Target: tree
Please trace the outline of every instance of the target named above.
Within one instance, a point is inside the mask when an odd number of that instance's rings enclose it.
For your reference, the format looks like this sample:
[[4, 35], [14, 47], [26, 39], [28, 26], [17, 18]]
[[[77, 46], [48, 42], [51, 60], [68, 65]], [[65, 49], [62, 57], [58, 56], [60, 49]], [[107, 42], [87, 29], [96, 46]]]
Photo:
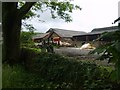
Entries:
[[[2, 5], [2, 12], [3, 10], [2, 14], [3, 18], [2, 16], [2, 23], [3, 27], [2, 25], [3, 35], [3, 61], [7, 61], [10, 64], [14, 64], [18, 62], [19, 61], [20, 53], [20, 37], [21, 25], [21, 21], [22, 19], [26, 19], [30, 17], [35, 16], [34, 12], [32, 11], [38, 10], [38, 9], [42, 11], [42, 8], [46, 7], [50, 9], [51, 11], [52, 18], [56, 18], [58, 16], [66, 21], [70, 21], [72, 20], [70, 16], [67, 12], [72, 12], [72, 10], [78, 8], [80, 9], [80, 7], [76, 5], [76, 6], [72, 4], [69, 3], [71, 2], [22, 2], [18, 4], [18, 2], [3, 2]], [[44, 5], [44, 7], [41, 6]]]

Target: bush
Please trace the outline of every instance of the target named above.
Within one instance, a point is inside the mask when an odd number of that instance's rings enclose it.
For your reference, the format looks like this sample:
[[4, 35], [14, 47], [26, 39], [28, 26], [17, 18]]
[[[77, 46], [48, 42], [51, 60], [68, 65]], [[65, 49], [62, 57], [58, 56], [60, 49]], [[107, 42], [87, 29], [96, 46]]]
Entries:
[[50, 82], [56, 83], [60, 86], [58, 87], [59, 89], [70, 88], [71, 90], [75, 89], [75, 90], [92, 89], [98, 90], [99, 89], [104, 89], [111, 88], [111, 86], [109, 78], [109, 72], [107, 70], [103, 69], [102, 69], [94, 64], [79, 62], [78, 62], [75, 60], [66, 58], [56, 54], [46, 53], [40, 53], [38, 57], [35, 58], [34, 69], [33, 71], [40, 75], [43, 78], [49, 81]]
[[106, 60], [110, 63], [113, 63], [114, 65], [115, 70], [113, 71], [111, 75], [111, 79], [116, 82], [120, 85], [120, 54], [119, 56], [120, 52], [120, 30], [116, 30], [118, 31], [111, 32], [103, 33], [99, 39], [97, 40], [101, 40], [108, 39], [107, 42], [109, 40], [111, 41], [107, 44], [103, 46], [98, 47], [100, 48], [95, 49], [94, 53], [95, 52], [98, 52], [96, 53], [100, 54], [100, 58], [98, 58], [102, 60]]
[[[8, 68], [3, 68], [3, 87], [11, 87], [34, 88], [42, 88], [45, 90], [86, 90], [97, 90], [110, 89], [112, 88], [112, 84], [110, 80], [109, 79], [109, 74], [110, 74], [107, 70], [102, 68], [102, 69], [94, 64], [79, 62], [76, 60], [61, 56], [56, 54], [49, 53], [43, 52], [45, 53], [41, 53], [32, 49], [24, 48], [23, 47], [21, 58], [27, 61], [23, 64], [27, 67], [27, 71], [23, 68], [20, 66], [13, 66], [13, 68], [6, 66]], [[29, 68], [29, 73], [28, 71]]]
[[22, 46], [30, 47], [34, 47], [35, 45], [32, 39], [32, 36], [36, 34], [37, 33], [32, 32], [28, 32], [22, 31], [20, 36], [21, 46], [24, 47]]

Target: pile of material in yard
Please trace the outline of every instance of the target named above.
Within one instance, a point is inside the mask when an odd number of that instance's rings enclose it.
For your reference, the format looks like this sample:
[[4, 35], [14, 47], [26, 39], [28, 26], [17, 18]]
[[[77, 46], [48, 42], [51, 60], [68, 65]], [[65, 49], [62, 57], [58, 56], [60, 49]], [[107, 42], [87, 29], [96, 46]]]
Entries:
[[83, 44], [80, 48], [81, 49], [94, 49], [96, 48], [89, 43], [85, 43], [87, 44]]

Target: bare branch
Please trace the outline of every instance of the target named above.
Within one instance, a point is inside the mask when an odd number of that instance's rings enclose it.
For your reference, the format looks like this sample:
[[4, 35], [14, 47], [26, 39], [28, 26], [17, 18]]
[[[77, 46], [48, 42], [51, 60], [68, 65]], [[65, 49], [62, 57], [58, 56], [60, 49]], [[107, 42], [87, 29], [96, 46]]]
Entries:
[[19, 14], [21, 19], [24, 15], [28, 14], [27, 13], [30, 9], [36, 2], [26, 2], [25, 5], [23, 5], [19, 10]]
[[114, 21], [114, 23], [118, 22], [120, 19], [120, 17]]

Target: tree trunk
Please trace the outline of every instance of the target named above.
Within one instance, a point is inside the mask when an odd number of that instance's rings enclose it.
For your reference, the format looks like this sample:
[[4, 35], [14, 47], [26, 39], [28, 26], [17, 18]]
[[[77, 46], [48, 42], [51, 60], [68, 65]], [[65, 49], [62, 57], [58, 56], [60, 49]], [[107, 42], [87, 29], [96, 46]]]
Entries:
[[36, 2], [27, 2], [19, 9], [17, 9], [18, 2], [3, 2], [2, 5], [2, 22], [3, 38], [3, 62], [5, 61], [12, 65], [19, 62], [20, 56], [20, 37], [21, 25], [21, 21], [22, 19], [30, 9], [35, 3]]
[[2, 24], [3, 36], [3, 61], [6, 61], [10, 64], [14, 64], [18, 62], [19, 61], [20, 53], [20, 37], [21, 23], [21, 19], [19, 18], [18, 17], [16, 5], [16, 3], [3, 3], [2, 7], [3, 13], [2, 12], [3, 16], [2, 21], [3, 26]]

